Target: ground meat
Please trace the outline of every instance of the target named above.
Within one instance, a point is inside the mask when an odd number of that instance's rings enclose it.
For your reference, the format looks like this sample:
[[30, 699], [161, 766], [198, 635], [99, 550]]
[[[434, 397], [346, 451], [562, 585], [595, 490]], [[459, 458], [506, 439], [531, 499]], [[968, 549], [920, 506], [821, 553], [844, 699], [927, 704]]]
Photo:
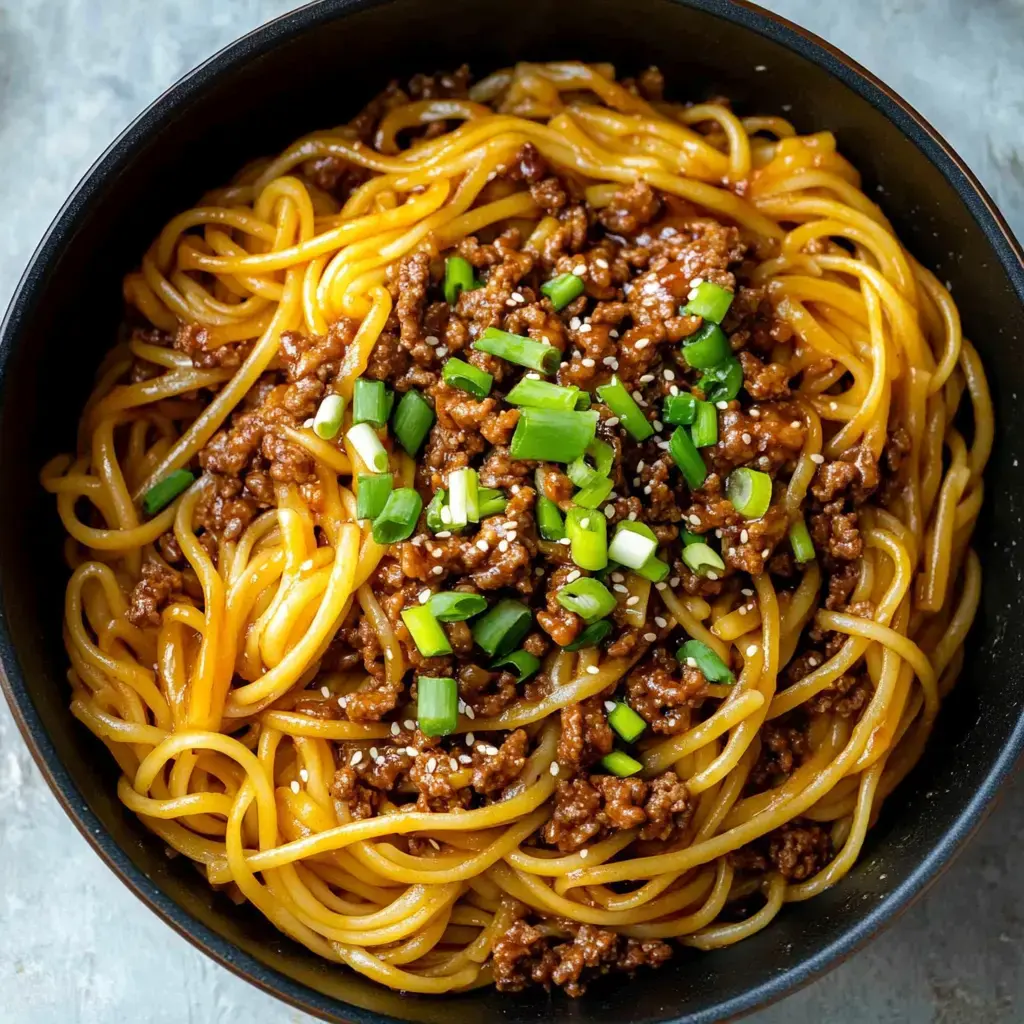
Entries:
[[493, 672], [474, 664], [467, 664], [460, 667], [457, 679], [460, 699], [467, 705], [472, 708], [475, 715], [481, 717], [491, 717], [499, 714], [518, 697], [517, 676], [510, 672]]
[[771, 863], [787, 880], [801, 882], [818, 873], [831, 858], [831, 840], [824, 826], [813, 824], [803, 825], [792, 821], [769, 835], [769, 858]]
[[775, 548], [787, 535], [789, 527], [789, 515], [782, 505], [772, 505], [761, 518], [754, 520], [744, 520], [742, 525], [736, 524], [722, 528], [722, 555], [727, 567], [755, 575], [764, 571], [766, 562], [770, 559]]
[[332, 796], [346, 806], [352, 819], [357, 820], [373, 817], [378, 811], [383, 798], [381, 792], [368, 786], [361, 781], [355, 769], [348, 765], [336, 771], [331, 787]]
[[141, 577], [134, 587], [129, 598], [127, 616], [129, 622], [138, 627], [159, 626], [162, 620], [162, 611], [174, 593], [182, 591], [182, 573], [155, 561], [147, 561], [142, 564]]
[[492, 960], [492, 970], [498, 991], [519, 992], [530, 984], [539, 984], [548, 989], [553, 985], [561, 987], [573, 998], [582, 995], [590, 981], [610, 971], [632, 972], [644, 965], [658, 967], [672, 956], [672, 947], [660, 940], [642, 940], [625, 937], [589, 924], [579, 925], [572, 922], [559, 922], [559, 931], [571, 936], [571, 941], [560, 941], [539, 928], [519, 919], [495, 943]]
[[473, 750], [473, 766], [472, 787], [479, 793], [486, 795], [502, 791], [518, 778], [525, 764], [529, 745], [528, 736], [521, 728], [510, 734], [501, 745], [496, 754], [485, 753], [478, 744]]
[[348, 695], [344, 706], [349, 720], [356, 722], [376, 722], [392, 711], [397, 705], [399, 697], [403, 690], [402, 682], [392, 683], [382, 678], [375, 681], [375, 685]]
[[817, 551], [822, 552], [834, 561], [851, 561], [860, 557], [863, 551], [863, 542], [858, 527], [858, 513], [840, 513], [830, 506], [825, 512], [811, 515], [808, 519], [808, 528]]
[[842, 454], [838, 460], [828, 461], [820, 465], [811, 484], [810, 491], [819, 502], [827, 504], [839, 501], [847, 501], [855, 508], [867, 501], [879, 485], [880, 477], [877, 461], [872, 451], [863, 443]]
[[657, 648], [651, 655], [631, 670], [626, 679], [626, 688], [630, 706], [647, 721], [653, 732], [672, 736], [688, 727], [688, 716], [682, 710], [700, 705], [707, 681], [700, 669], [687, 665], [680, 666], [663, 648]]
[[763, 725], [760, 732], [761, 746], [760, 755], [749, 776], [747, 786], [753, 792], [759, 792], [778, 785], [811, 754], [811, 750], [805, 729], [775, 721], [769, 721]]
[[633, 235], [657, 217], [661, 208], [661, 202], [656, 192], [646, 182], [638, 181], [617, 191], [609, 204], [598, 213], [598, 220], [607, 230], [618, 235]]
[[580, 776], [559, 784], [556, 790], [554, 812], [542, 831], [544, 841], [564, 852], [575, 851], [593, 839], [621, 830], [640, 828], [640, 838], [648, 840], [667, 840], [687, 824], [692, 814], [690, 797], [685, 785], [674, 772], [669, 771], [649, 782], [637, 777], [624, 778], [602, 775]]
[[827, 688], [821, 691], [807, 702], [806, 707], [811, 713], [826, 713], [833, 712], [843, 718], [858, 717], [873, 695], [874, 690], [869, 676], [865, 673], [844, 673]]
[[548, 575], [545, 609], [537, 612], [537, 624], [549, 635], [556, 644], [563, 647], [574, 642], [583, 627], [583, 620], [579, 615], [563, 607], [558, 601], [557, 596], [562, 587], [566, 585], [570, 577], [574, 579], [578, 577], [580, 571], [573, 565], [565, 565], [555, 569]]
[[219, 368], [232, 369], [239, 366], [252, 348], [252, 342], [222, 344], [218, 346], [211, 345], [209, 333], [206, 327], [196, 324], [180, 324], [173, 342], [173, 347], [189, 356], [195, 367], [205, 369]]
[[521, 484], [532, 476], [538, 464], [528, 460], [514, 460], [506, 446], [498, 445], [489, 452], [479, 470], [479, 481], [482, 486], [506, 490]]
[[788, 403], [759, 404], [746, 409], [740, 409], [733, 404], [719, 414], [719, 440], [716, 445], [704, 450], [709, 458], [712, 470], [724, 478], [734, 467], [747, 466], [773, 474], [780, 469], [794, 464], [804, 445], [806, 428], [798, 408]]
[[837, 566], [836, 570], [829, 575], [827, 587], [827, 596], [825, 602], [825, 607], [830, 610], [844, 610], [858, 582], [860, 574], [858, 567], [850, 562], [842, 562]]
[[450, 777], [459, 767], [456, 760], [443, 752], [428, 749], [422, 751], [417, 755], [409, 773], [410, 780], [419, 791], [416, 807], [419, 811], [425, 812], [446, 813], [454, 810], [468, 807], [472, 794], [468, 789], [457, 789], [452, 786]]
[[603, 706], [599, 697], [591, 697], [584, 701], [563, 708], [561, 712], [561, 734], [558, 745], [557, 760], [561, 766], [576, 774], [613, 750], [614, 734], [608, 725]]
[[747, 351], [741, 351], [738, 356], [743, 369], [745, 388], [752, 398], [759, 402], [790, 398], [789, 384], [790, 372], [786, 367], [778, 363], [766, 364], [755, 355]]

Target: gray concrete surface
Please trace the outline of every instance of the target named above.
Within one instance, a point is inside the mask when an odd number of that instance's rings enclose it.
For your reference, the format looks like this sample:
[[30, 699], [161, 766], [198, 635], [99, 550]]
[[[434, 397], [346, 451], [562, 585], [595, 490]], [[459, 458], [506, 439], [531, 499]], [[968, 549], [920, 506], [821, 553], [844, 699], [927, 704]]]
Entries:
[[[263, 1024], [309, 1021], [215, 966], [146, 911], [101, 864], [63, 815], [23, 749], [5, 706], [0, 708], [0, 1021], [5, 1024], [234, 1023]], [[0, 309], [5, 306], [26, 260], [65, 195], [110, 139], [140, 110], [184, 72], [239, 34], [296, 5], [281, 0], [0, 0]], [[1012, 784], [977, 839], [931, 892], [880, 939], [818, 983], [752, 1018], [758, 1024], [811, 1021], [963, 1024], [1024, 1021], [1024, 784]], [[946, 135], [990, 189], [1020, 237], [1024, 227], [1024, 0], [773, 0], [767, 5], [839, 45], [907, 97]]]

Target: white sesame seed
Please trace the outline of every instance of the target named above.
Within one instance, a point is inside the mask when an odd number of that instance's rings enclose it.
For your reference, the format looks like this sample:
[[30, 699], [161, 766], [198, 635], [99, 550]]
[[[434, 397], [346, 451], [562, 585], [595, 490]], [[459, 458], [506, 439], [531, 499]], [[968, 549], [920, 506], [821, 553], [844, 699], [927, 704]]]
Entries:
[[771, 548], [766, 548], [761, 551], [762, 558], [766, 559], [770, 557], [771, 552]]
[[403, 723], [406, 730], [411, 732], [415, 730], [416, 724], [414, 720], [408, 719]]
[[747, 530], [743, 529], [740, 534], [740, 542], [745, 545], [749, 539], [749, 534]]
[[610, 504], [605, 506], [604, 511], [605, 516], [609, 519], [613, 517], [615, 513], [614, 507]]
[[756, 65], [753, 69], [757, 72], [762, 72], [767, 70], [766, 65]]
[[514, 541], [517, 537], [517, 530], [513, 530], [508, 531], [506, 535], [506, 539], [510, 542]]
[[504, 553], [508, 551], [509, 547], [508, 540], [502, 539], [497, 546], [499, 552]]
[[573, 316], [570, 321], [569, 326], [571, 330], [578, 331], [581, 325], [581, 319], [577, 316]]
[[643, 338], [635, 343], [635, 349], [639, 351], [647, 347], [649, 343], [649, 339]]
[[572, 268], [572, 272], [575, 276], [582, 277], [586, 275], [587, 269], [585, 264], [578, 264]]
[[672, 577], [669, 581], [669, 585], [673, 588], [678, 587], [680, 583], [680, 577], [676, 576], [677, 577]]
[[410, 757], [416, 757], [418, 754], [418, 749], [411, 745], [405, 748], [405, 753]]
[[376, 746], [371, 746], [369, 749], [369, 754], [370, 758], [375, 760], [379, 757], [379, 752]]
[[741, 434], [742, 441], [748, 445], [752, 443], [752, 436], [749, 432], [745, 432]]
[[819, 465], [823, 464], [825, 460], [824, 456], [819, 453], [815, 453], [810, 455], [811, 461]]
[[385, 757], [383, 755], [379, 755], [375, 760], [375, 764], [379, 766], [384, 765], [386, 761]]
[[657, 634], [650, 632], [643, 634], [643, 638], [646, 642], [651, 643], [655, 642], [657, 639]]
[[438, 337], [431, 335], [429, 335], [424, 338], [425, 343], [432, 347], [438, 346], [439, 342]]
[[557, 543], [563, 546], [569, 546], [571, 542], [568, 537], [560, 538]]
[[579, 855], [581, 859], [586, 859], [590, 851], [586, 848], [584, 848], [579, 851]]
[[695, 288], [692, 288], [687, 295], [688, 300], [692, 301], [692, 300], [696, 299], [698, 294]]
[[429, 589], [425, 588], [419, 593], [418, 598], [420, 604], [425, 604], [430, 598], [432, 593]]
[[596, 366], [595, 360], [589, 357], [586, 357], [581, 360], [582, 365], [587, 368], [592, 368]]
[[390, 731], [392, 735], [397, 735], [401, 732], [401, 728], [398, 722], [391, 723]]
[[354, 767], [359, 764], [362, 760], [363, 754], [362, 750], [356, 750], [353, 754], [350, 760], [350, 765]]
[[511, 294], [511, 298], [517, 302], [524, 302], [525, 300], [523, 295], [519, 291], [515, 291]]
[[549, 770], [551, 775], [555, 777], [558, 777], [560, 769], [558, 763], [553, 761], [550, 766]]
[[466, 765], [467, 764], [471, 764], [472, 760], [471, 756], [465, 754], [461, 754], [458, 758], [459, 763]]
[[676, 385], [672, 385], [669, 389], [670, 395], [677, 396], [679, 393], [679, 389]]
[[429, 838], [429, 842], [432, 848], [439, 851], [441, 849], [440, 845], [437, 840], [431, 837], [427, 837]]
[[606, 711], [610, 712], [614, 710], [616, 706], [615, 702], [608, 700], [604, 701], [604, 706]]
[[798, 429], [802, 426], [802, 422], [798, 420], [793, 420], [790, 425], [794, 429]]
[[475, 544], [476, 548], [482, 552], [486, 552], [489, 548], [488, 542], [483, 539], [479, 539]]
[[426, 767], [426, 771], [429, 773], [433, 773], [437, 766], [437, 762], [436, 758], [432, 756], [428, 760]]
[[592, 331], [592, 327], [589, 323], [585, 323], [580, 326], [579, 333], [587, 333]]
[[700, 517], [696, 514], [690, 514], [688, 518], [691, 525], [699, 526], [701, 525], [701, 521]]
[[755, 644], [750, 644], [746, 649], [746, 654], [748, 657], [752, 657], [757, 654], [758, 650], [758, 646]]
[[728, 409], [728, 402], [723, 400], [724, 401], [719, 401], [715, 403], [717, 409], [722, 410]]
[[448, 350], [447, 346], [441, 345], [437, 347], [437, 355], [443, 358], [448, 354]]
[[633, 595], [628, 597], [625, 603], [628, 606], [632, 606], [638, 604], [640, 599], [637, 595]]
[[685, 660], [686, 666], [692, 668], [697, 668], [697, 663], [694, 657], [687, 657]]
[[614, 584], [612, 589], [620, 593], [628, 593], [628, 588], [623, 584], [619, 584]]
[[690, 281], [691, 288], [696, 288], [700, 285], [704, 283], [703, 277], [697, 276]]
[[308, 782], [309, 775], [308, 770], [302, 767], [299, 772], [300, 779], [304, 782]]
[[659, 432], [664, 429], [664, 425], [661, 420], [656, 419], [652, 421], [652, 422], [656, 432]]
[[570, 583], [580, 578], [582, 574], [579, 570], [572, 570], [566, 577], [566, 583]]
[[707, 578], [713, 581], [717, 581], [719, 577], [717, 573], [711, 570], [707, 570]]
[[293, 780], [290, 784], [291, 791], [297, 795], [300, 791], [300, 786], [299, 781]]
[[811, 667], [815, 667], [819, 664], [819, 660], [817, 656], [811, 655], [808, 659], [808, 663]]
[[723, 535], [721, 528], [716, 528], [714, 532], [716, 539], [722, 539]]
[[454, 772], [458, 769], [458, 763], [454, 757], [449, 757], [449, 764], [450, 770]]
[[323, 697], [327, 698], [331, 695], [328, 687], [325, 685], [320, 687], [320, 691]]
[[756, 408], [751, 408], [748, 413], [754, 418], [759, 418], [761, 414], [760, 409]]
[[642, 471], [645, 465], [645, 461], [641, 459], [637, 464], [636, 468], [638, 473]]
[[498, 749], [492, 745], [487, 745], [482, 749], [484, 749], [484, 753], [490, 756], [494, 756], [499, 753]]
[[743, 588], [740, 592], [743, 596], [750, 597], [754, 595], [754, 590], [747, 588]]
[[433, 567], [432, 573], [436, 575], [441, 575], [445, 572], [443, 566], [438, 565]]
[[667, 589], [667, 585], [664, 581], [660, 581], [655, 584], [656, 589], [660, 591]]
[[604, 365], [608, 365], [610, 366], [612, 362], [616, 361], [615, 356], [607, 356], [602, 358], [602, 362]]
[[667, 621], [664, 617], [660, 616], [656, 616], [654, 620], [656, 625], [660, 628], [667, 628]]
[[663, 372], [663, 376], [665, 380], [672, 381], [675, 379], [675, 374], [673, 370], [666, 368]]
[[649, 383], [655, 380], [654, 375], [650, 374], [643, 374], [639, 379], [639, 383]]
[[441, 548], [433, 548], [430, 553], [433, 557], [438, 558], [443, 557], [445, 551]]

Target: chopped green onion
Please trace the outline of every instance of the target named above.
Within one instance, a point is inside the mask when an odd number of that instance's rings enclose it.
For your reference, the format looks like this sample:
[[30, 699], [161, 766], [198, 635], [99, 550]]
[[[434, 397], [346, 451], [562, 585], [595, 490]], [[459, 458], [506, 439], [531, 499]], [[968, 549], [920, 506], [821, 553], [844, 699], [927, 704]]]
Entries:
[[580, 577], [562, 587], [557, 593], [556, 597], [559, 604], [582, 617], [585, 623], [589, 624], [603, 618], [612, 612], [617, 604], [615, 596], [599, 581], [590, 577]]
[[692, 394], [680, 393], [680, 394], [667, 396], [663, 403], [662, 419], [667, 423], [675, 425], [689, 425], [693, 423], [697, 413], [697, 401]]
[[563, 650], [573, 652], [590, 647], [595, 647], [605, 640], [612, 630], [612, 626], [605, 618], [585, 627], [574, 642], [564, 646]]
[[541, 285], [540, 291], [550, 299], [555, 309], [559, 311], [576, 299], [584, 292], [585, 286], [581, 277], [571, 273], [564, 273]]
[[568, 510], [566, 517], [566, 531], [571, 543], [570, 549], [573, 562], [585, 570], [596, 571], [606, 567], [608, 559], [606, 517], [601, 513], [583, 508], [573, 507]]
[[187, 489], [195, 481], [195, 476], [191, 471], [183, 469], [177, 469], [166, 476], [147, 491], [142, 500], [143, 511], [148, 515], [152, 515], [164, 508]]
[[559, 508], [556, 502], [541, 494], [537, 496], [535, 512], [538, 528], [542, 539], [549, 541], [558, 541], [566, 536], [564, 522]]
[[389, 415], [389, 393], [383, 381], [359, 377], [354, 383], [352, 409], [352, 425], [364, 422], [369, 423], [376, 428], [386, 425]]
[[352, 445], [359, 457], [369, 470], [376, 473], [382, 473], [387, 471], [389, 463], [388, 453], [383, 446], [374, 427], [367, 422], [363, 422], [351, 427], [346, 434], [346, 440]]
[[546, 461], [569, 463], [581, 456], [594, 438], [598, 419], [597, 411], [567, 411], [526, 407], [522, 411], [509, 447], [513, 459]]
[[457, 357], [449, 357], [442, 368], [442, 379], [450, 386], [466, 392], [480, 399], [487, 397], [493, 384], [493, 375]]
[[759, 519], [766, 513], [770, 505], [772, 496], [772, 480], [767, 473], [745, 467], [733, 469], [726, 481], [726, 496], [737, 511], [747, 519]]
[[652, 435], [654, 431], [652, 426], [637, 403], [617, 376], [613, 376], [610, 382], [597, 388], [597, 394], [619, 420], [621, 424], [635, 440], [642, 441]]
[[450, 512], [450, 527], [457, 530], [464, 528], [469, 522], [479, 522], [478, 472], [471, 468], [462, 468], [448, 473], [449, 494], [448, 505]]
[[608, 713], [607, 720], [612, 729], [627, 743], [632, 743], [636, 741], [647, 727], [647, 721], [627, 704], [621, 701], [616, 703], [612, 711]]
[[688, 365], [696, 369], [709, 370], [721, 364], [731, 356], [731, 349], [728, 339], [720, 327], [715, 323], [705, 323], [698, 331], [684, 341], [683, 356]]
[[356, 519], [375, 519], [382, 513], [393, 487], [393, 476], [390, 472], [386, 474], [357, 474]]
[[699, 402], [697, 406], [696, 417], [690, 432], [693, 444], [697, 448], [708, 447], [716, 444], [718, 440], [718, 427], [717, 410], [711, 402]]
[[491, 488], [478, 488], [479, 516], [481, 520], [488, 516], [504, 512], [507, 506], [508, 500], [503, 491]]
[[692, 571], [701, 575], [707, 575], [711, 572], [725, 571], [725, 565], [720, 555], [704, 542], [687, 545], [683, 548], [682, 558], [685, 563]]
[[432, 657], [451, 654], [452, 648], [443, 628], [428, 605], [414, 605], [401, 610], [401, 616], [419, 652], [425, 657]]
[[703, 484], [707, 476], [707, 469], [704, 463], [703, 459], [685, 427], [679, 426], [672, 434], [669, 444], [669, 451], [684, 477], [691, 490], [696, 490]]
[[434, 494], [426, 509], [426, 523], [429, 529], [435, 533], [441, 532], [447, 529], [448, 525], [444, 520], [442, 511], [446, 506], [446, 493], [445, 489], [438, 489]]
[[615, 750], [601, 758], [600, 764], [609, 772], [617, 777], [624, 778], [634, 775], [641, 771], [643, 767], [641, 763], [623, 751]]
[[447, 677], [443, 678], [420, 676], [417, 682], [417, 723], [422, 734], [430, 736], [444, 736], [455, 732], [458, 720], [458, 686], [453, 678]]
[[657, 550], [657, 540], [646, 536], [636, 530], [630, 529], [624, 521], [618, 525], [616, 533], [609, 546], [609, 556], [616, 561], [632, 569], [640, 569]]
[[[614, 450], [609, 444], [595, 437], [587, 447], [585, 455], [578, 458], [568, 465], [567, 473], [571, 480], [579, 487], [587, 487], [598, 479], [610, 475], [614, 459]], [[594, 462], [593, 468], [586, 460], [585, 456], [589, 456]]]
[[571, 411], [576, 410], [578, 396], [584, 393], [573, 387], [566, 387], [533, 377], [523, 376], [507, 394], [505, 400], [511, 404], [526, 407], [556, 409]]
[[635, 570], [638, 574], [651, 581], [656, 583], [661, 582], [669, 576], [670, 567], [667, 563], [656, 556], [652, 555], [640, 568]]
[[716, 324], [720, 324], [729, 310], [734, 297], [733, 292], [721, 286], [709, 281], [704, 281], [691, 291], [692, 296], [682, 310], [683, 314], [699, 316]]
[[491, 663], [491, 669], [504, 669], [511, 668], [515, 670], [517, 683], [522, 682], [534, 675], [540, 667], [541, 663], [539, 658], [524, 649], [519, 649]]
[[473, 349], [499, 357], [518, 365], [550, 375], [555, 372], [561, 359], [561, 352], [552, 345], [489, 327], [473, 345]]
[[712, 648], [700, 641], [691, 639], [682, 644], [678, 650], [676, 656], [679, 663], [699, 668], [709, 682], [732, 684], [736, 681], [733, 673]]
[[575, 504], [588, 509], [595, 509], [606, 501], [612, 491], [613, 483], [609, 477], [600, 477], [592, 483], [576, 492], [572, 499]]
[[427, 606], [438, 621], [445, 622], [464, 621], [486, 610], [487, 606], [486, 599], [480, 595], [466, 592], [453, 591], [435, 593], [428, 599]]
[[374, 540], [379, 544], [390, 544], [407, 539], [414, 531], [422, 509], [422, 500], [417, 491], [411, 488], [399, 488], [392, 490], [381, 513], [373, 522], [372, 533]]
[[451, 306], [456, 305], [460, 292], [473, 290], [478, 286], [472, 265], [464, 258], [459, 256], [454, 256], [446, 259], [445, 264], [445, 278], [443, 286], [445, 301]]
[[814, 545], [805, 522], [802, 518], [792, 524], [789, 530], [789, 537], [795, 559], [800, 564], [814, 560], [815, 556]]
[[397, 404], [392, 421], [392, 428], [396, 438], [409, 455], [416, 456], [435, 421], [434, 410], [420, 392], [412, 389], [404, 394]]
[[696, 386], [700, 388], [709, 402], [730, 401], [736, 398], [743, 384], [743, 374], [742, 367], [738, 359], [730, 356], [727, 360], [708, 370], [699, 380]]
[[503, 599], [475, 621], [472, 627], [473, 638], [477, 645], [492, 657], [501, 657], [514, 650], [530, 629], [533, 619], [530, 609], [522, 603], [513, 599]]
[[582, 411], [590, 408], [592, 403], [591, 395], [587, 391], [579, 390], [575, 390], [575, 408]]
[[684, 546], [696, 543], [705, 543], [705, 536], [685, 529], [681, 532], [681, 538], [683, 542]]
[[325, 440], [330, 440], [336, 437], [341, 427], [344, 413], [345, 403], [343, 396], [336, 394], [331, 394], [323, 399], [314, 417], [313, 428], [315, 434]]

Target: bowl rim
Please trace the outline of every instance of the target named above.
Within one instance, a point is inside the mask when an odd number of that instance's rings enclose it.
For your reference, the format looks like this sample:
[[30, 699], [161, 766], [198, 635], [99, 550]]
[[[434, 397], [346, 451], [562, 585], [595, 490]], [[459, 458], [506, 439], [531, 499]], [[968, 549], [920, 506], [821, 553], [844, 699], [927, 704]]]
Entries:
[[[128, 856], [89, 807], [57, 753], [28, 692], [5, 615], [0, 606], [0, 686], [33, 759], [61, 806], [91, 847], [128, 889], [187, 941], [239, 977], [296, 1008], [325, 1020], [361, 1024], [404, 1023], [398, 1019], [336, 1000], [272, 968], [198, 920], [161, 891]], [[51, 264], [98, 191], [172, 115], [223, 75], [324, 23], [391, 0], [314, 0], [306, 5], [271, 20], [226, 45], [169, 87], [126, 127], [88, 169], [55, 216], [29, 260], [0, 327], [0, 398], [5, 390], [10, 353], [45, 284]], [[892, 89], [834, 45], [785, 18], [745, 0], [671, 0], [681, 5], [714, 15], [779, 44], [810, 60], [878, 109], [945, 176], [979, 226], [1024, 306], [1024, 253], [1000, 211], [972, 171], [934, 127]], [[903, 882], [827, 946], [745, 992], [700, 1011], [679, 1014], [673, 1024], [708, 1024], [741, 1016], [791, 994], [854, 953], [901, 914], [936, 880], [981, 824], [1024, 747], [1024, 711], [968, 805]]]

